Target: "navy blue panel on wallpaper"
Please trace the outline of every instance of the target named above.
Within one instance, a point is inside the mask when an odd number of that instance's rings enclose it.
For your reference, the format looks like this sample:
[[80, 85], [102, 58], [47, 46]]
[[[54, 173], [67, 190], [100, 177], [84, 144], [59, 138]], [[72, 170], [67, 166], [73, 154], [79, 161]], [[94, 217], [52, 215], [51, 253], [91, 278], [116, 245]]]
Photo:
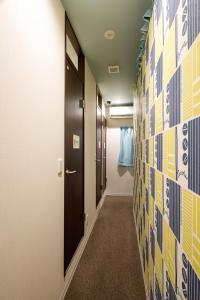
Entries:
[[180, 1], [181, 0], [169, 0], [169, 26], [170, 28], [173, 22], [178, 8]]
[[200, 300], [200, 281], [197, 276], [189, 262], [188, 263], [188, 300]]
[[141, 169], [140, 171], [141, 167], [139, 162], [139, 176], [141, 176]]
[[154, 1], [155, 5], [155, 9], [156, 21], [158, 24], [159, 21], [162, 9], [162, 0], [156, 0]]
[[169, 297], [166, 299], [173, 300], [177, 300], [177, 298], [174, 290], [170, 280], [169, 281]]
[[145, 144], [146, 148], [145, 151], [146, 149], [145, 153], [146, 151], [146, 163], [149, 163], [149, 140], [146, 140]]
[[155, 263], [155, 239], [154, 232], [151, 226], [150, 227], [150, 237], [151, 251], [152, 258], [154, 263]]
[[147, 189], [145, 189], [146, 191], [145, 195], [146, 193], [145, 197], [146, 205], [146, 210], [149, 215], [149, 193]]
[[157, 93], [157, 97], [159, 96], [162, 91], [163, 74], [163, 55], [162, 53], [158, 61], [156, 69], [156, 83]]
[[150, 69], [151, 77], [153, 75], [155, 68], [155, 41], [154, 41], [151, 52], [150, 59]]
[[152, 287], [150, 287], [150, 300], [154, 300], [153, 291], [152, 292]]
[[145, 183], [146, 180], [145, 175], [145, 163], [143, 161], [143, 182]]
[[189, 177], [188, 178], [188, 188], [190, 189], [199, 195], [200, 195], [200, 117], [188, 122], [188, 173]]
[[181, 98], [181, 73], [180, 66], [170, 81], [169, 86], [169, 98], [170, 104], [169, 119], [169, 123], [170, 127], [172, 127], [180, 123], [181, 107], [180, 108]]
[[198, 0], [188, 0], [188, 39], [189, 49], [200, 32], [200, 1]]
[[145, 248], [143, 246], [143, 265], [144, 271], [146, 268], [146, 263], [145, 252]]
[[174, 182], [170, 180], [169, 181], [169, 223], [170, 227], [174, 233], [178, 241], [180, 242], [180, 217], [181, 211], [180, 213], [181, 201], [181, 193], [180, 186]]
[[143, 122], [143, 139], [145, 139], [146, 126], [145, 125], [145, 119]]
[[153, 198], [154, 200], [155, 198], [155, 169], [151, 167], [150, 170], [150, 182], [151, 190], [151, 194]]
[[156, 206], [156, 222], [157, 234], [157, 238], [158, 244], [160, 248], [160, 249], [162, 253], [162, 249], [163, 235], [163, 217], [159, 209]]
[[146, 226], [145, 221], [145, 206], [143, 204], [143, 225], [145, 230], [145, 224]]
[[146, 45], [146, 51], [145, 49], [146, 53], [146, 64], [148, 64], [149, 58], [149, 38], [147, 38]]
[[147, 239], [146, 238], [145, 244], [146, 258], [146, 264], [148, 265], [149, 249], [149, 244]]
[[146, 113], [148, 113], [149, 109], [149, 87], [146, 92]]
[[162, 300], [162, 296], [160, 290], [157, 278], [155, 278], [155, 292], [156, 300]]
[[160, 134], [156, 136], [156, 151], [157, 165], [157, 169], [162, 172], [163, 166], [163, 134]]
[[143, 220], [141, 216], [140, 221], [140, 233], [142, 237], [143, 229], [143, 221], [141, 220]]

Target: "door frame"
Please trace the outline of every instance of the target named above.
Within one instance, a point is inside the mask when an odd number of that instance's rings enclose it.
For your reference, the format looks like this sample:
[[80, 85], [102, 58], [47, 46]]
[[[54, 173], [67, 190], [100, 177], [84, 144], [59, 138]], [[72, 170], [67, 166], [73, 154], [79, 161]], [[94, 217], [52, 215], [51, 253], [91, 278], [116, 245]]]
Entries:
[[[105, 192], [107, 185], [107, 120], [105, 116], [101, 116], [103, 117], [103, 121], [101, 122], [103, 122], [102, 137], [102, 141], [105, 142], [105, 151], [104, 148], [104, 143], [102, 149], [103, 154], [102, 157], [103, 173], [103, 192]], [[105, 141], [104, 139], [105, 136]], [[105, 153], [105, 158], [104, 156]]]
[[[96, 88], [96, 206], [97, 208], [99, 203], [97, 200], [97, 151], [98, 147], [97, 136], [97, 109], [99, 109], [101, 113], [101, 177], [100, 175], [101, 181], [100, 189], [101, 193], [101, 197], [102, 197], [102, 184], [103, 186], [102, 179], [102, 95], [97, 85]], [[100, 96], [100, 103], [98, 100]], [[101, 198], [99, 199], [101, 200]]]
[[[83, 220], [82, 224], [83, 234], [82, 238], [84, 237], [85, 231], [84, 224], [85, 202], [85, 155], [84, 151], [85, 147], [85, 130], [84, 126], [85, 122], [84, 101], [85, 89], [85, 58], [74, 31], [68, 17], [65, 12], [65, 50], [64, 48], [65, 54], [65, 87], [64, 110], [64, 238], [63, 236], [64, 242], [64, 258], [63, 256], [64, 278], [68, 268], [70, 264], [66, 264], [65, 258], [66, 256], [66, 250], [67, 246], [66, 245], [68, 241], [65, 240], [65, 230], [66, 208], [66, 201], [68, 192], [66, 186], [66, 181], [65, 170], [67, 169], [66, 162], [66, 154], [67, 148], [66, 144], [67, 140], [66, 135], [66, 130], [68, 122], [66, 113], [67, 93], [67, 76], [68, 72], [67, 68], [67, 64], [69, 64], [77, 74], [83, 86], [83, 92], [82, 96], [83, 104], [83, 121], [82, 125], [83, 131], [83, 150], [82, 148], [83, 167], [82, 175], [83, 181], [83, 193], [82, 198], [83, 216]], [[68, 55], [66, 51], [67, 47], [67, 34], [72, 44], [78, 55], [78, 71], [75, 67], [73, 63]]]

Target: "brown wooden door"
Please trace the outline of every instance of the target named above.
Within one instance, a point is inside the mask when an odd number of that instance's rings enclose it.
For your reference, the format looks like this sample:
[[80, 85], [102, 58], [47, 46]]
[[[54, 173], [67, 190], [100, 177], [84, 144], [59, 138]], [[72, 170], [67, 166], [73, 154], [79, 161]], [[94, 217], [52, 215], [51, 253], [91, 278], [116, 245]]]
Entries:
[[105, 117], [103, 117], [103, 127], [102, 136], [103, 134], [102, 139], [102, 144], [103, 142], [102, 147], [103, 148], [102, 151], [103, 155], [102, 159], [103, 165], [103, 191], [105, 191], [106, 187], [107, 180], [106, 173], [106, 137], [107, 127], [107, 123]]
[[97, 106], [97, 121], [96, 123], [97, 127], [96, 134], [97, 138], [96, 143], [96, 205], [98, 205], [101, 199], [102, 193], [102, 113], [101, 109]]
[[84, 234], [84, 222], [83, 218], [84, 208], [84, 124], [84, 114], [82, 106], [84, 87], [83, 83], [80, 79], [77, 72], [71, 63], [67, 59], [66, 78], [66, 88], [65, 111], [65, 201], [64, 228], [64, 264], [65, 272]]

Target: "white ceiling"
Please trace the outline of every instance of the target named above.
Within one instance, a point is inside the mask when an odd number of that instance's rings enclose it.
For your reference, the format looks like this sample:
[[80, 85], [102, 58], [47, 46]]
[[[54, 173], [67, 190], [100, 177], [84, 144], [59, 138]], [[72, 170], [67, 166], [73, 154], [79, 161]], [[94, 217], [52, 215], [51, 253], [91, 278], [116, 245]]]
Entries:
[[[114, 103], [125, 103], [132, 102], [133, 94], [133, 88], [136, 77], [135, 72], [135, 62], [137, 57], [139, 40], [141, 35], [140, 30], [144, 22], [142, 18], [145, 12], [151, 5], [152, 0], [61, 0], [64, 6], [71, 23], [78, 38], [83, 51], [95, 76], [96, 80], [105, 101], [110, 100]], [[108, 74], [106, 66], [119, 64], [120, 68], [120, 74]], [[106, 40], [104, 37], [104, 32], [110, 29], [116, 31], [116, 36], [114, 40]]]

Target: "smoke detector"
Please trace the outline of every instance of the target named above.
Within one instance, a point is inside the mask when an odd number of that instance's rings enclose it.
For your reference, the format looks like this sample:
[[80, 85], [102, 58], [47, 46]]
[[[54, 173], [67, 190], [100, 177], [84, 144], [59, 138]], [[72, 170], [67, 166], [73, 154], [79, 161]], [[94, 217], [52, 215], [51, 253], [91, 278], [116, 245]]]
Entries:
[[108, 66], [108, 73], [111, 74], [115, 74], [120, 73], [119, 65], [114, 65], [112, 66]]
[[106, 32], [105, 30], [104, 37], [105, 39], [109, 40], [113, 40], [115, 37], [115, 32], [112, 30], [107, 30]]

